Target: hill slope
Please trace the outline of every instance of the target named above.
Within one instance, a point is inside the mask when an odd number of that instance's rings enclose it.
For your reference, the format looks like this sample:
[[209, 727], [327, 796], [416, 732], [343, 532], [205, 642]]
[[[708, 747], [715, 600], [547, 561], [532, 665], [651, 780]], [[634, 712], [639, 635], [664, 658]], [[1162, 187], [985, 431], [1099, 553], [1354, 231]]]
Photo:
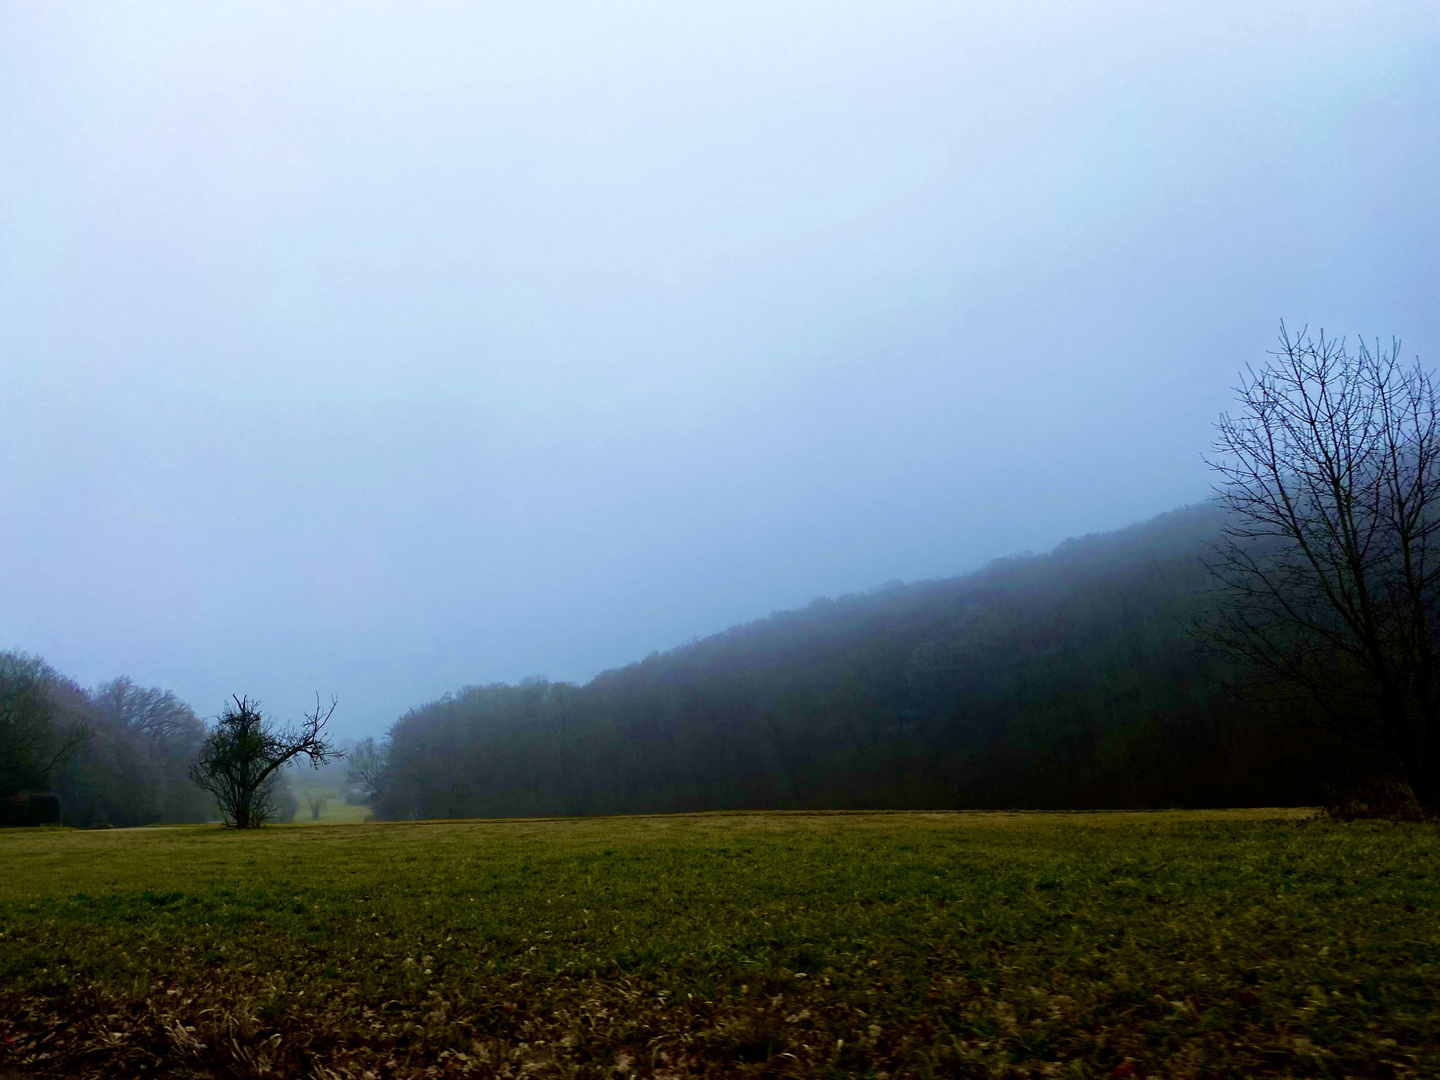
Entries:
[[1220, 525], [1216, 508], [1202, 504], [1121, 531], [1065, 542], [1048, 554], [1006, 559], [963, 577], [883, 588], [774, 615], [602, 675], [582, 687], [544, 682], [469, 688], [406, 714], [391, 730], [388, 783], [376, 809], [386, 817], [438, 817], [783, 807], [876, 808], [986, 806], [1076, 807], [1309, 803], [1342, 764], [1338, 748], [1311, 737], [1302, 739], [1236, 703], [1222, 688], [1241, 674], [1197, 645], [1188, 628], [1211, 599], [1201, 555]]

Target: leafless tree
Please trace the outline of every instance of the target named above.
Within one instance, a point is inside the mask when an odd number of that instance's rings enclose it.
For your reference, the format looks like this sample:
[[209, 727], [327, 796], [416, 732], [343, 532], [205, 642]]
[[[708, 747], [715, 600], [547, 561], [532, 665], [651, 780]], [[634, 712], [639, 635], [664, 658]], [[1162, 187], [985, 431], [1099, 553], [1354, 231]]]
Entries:
[[367, 737], [352, 748], [349, 754], [349, 766], [347, 770], [347, 781], [366, 803], [372, 803], [383, 788], [388, 763], [386, 749], [372, 737]]
[[1315, 718], [1389, 753], [1422, 804], [1434, 810], [1440, 797], [1440, 559], [1440, 414], [1434, 377], [1419, 364], [1400, 361], [1399, 343], [1349, 351], [1343, 340], [1291, 335], [1282, 325], [1279, 350], [1258, 370], [1249, 368], [1237, 389], [1239, 412], [1221, 418], [1209, 463], [1221, 476], [1216, 492], [1230, 519], [1211, 566], [1229, 598], [1209, 629], [1215, 639], [1302, 696]]
[[216, 726], [210, 731], [191, 774], [194, 781], [215, 798], [228, 823], [238, 829], [257, 828], [278, 811], [273, 794], [279, 771], [287, 762], [304, 754], [314, 769], [341, 755], [323, 732], [337, 705], [335, 699], [323, 709], [317, 696], [316, 708], [296, 727], [281, 727], [261, 713], [258, 701], [236, 696], [216, 720]]
[[175, 741], [194, 743], [204, 726], [190, 707], [177, 699], [173, 692], [160, 689], [139, 687], [128, 677], [120, 676], [96, 687], [91, 696], [93, 707], [113, 721], [158, 743]]
[[319, 820], [329, 800], [324, 791], [312, 791], [307, 789], [303, 794], [307, 805], [312, 815], [312, 820]]

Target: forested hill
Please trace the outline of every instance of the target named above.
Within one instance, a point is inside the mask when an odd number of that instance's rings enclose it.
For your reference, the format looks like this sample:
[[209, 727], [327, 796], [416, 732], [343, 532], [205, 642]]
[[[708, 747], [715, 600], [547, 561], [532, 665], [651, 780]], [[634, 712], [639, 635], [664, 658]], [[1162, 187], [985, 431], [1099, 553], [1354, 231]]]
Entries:
[[1314, 802], [1344, 760], [1335, 748], [1258, 715], [1223, 687], [1241, 675], [1199, 645], [1188, 629], [1212, 599], [1201, 556], [1221, 524], [1216, 508], [1202, 504], [1118, 532], [1067, 541], [1048, 554], [1005, 559], [960, 578], [885, 587], [775, 615], [599, 676], [583, 687], [542, 681], [469, 688], [406, 714], [392, 729], [377, 811], [385, 817], [456, 817], [773, 807], [1080, 807]]

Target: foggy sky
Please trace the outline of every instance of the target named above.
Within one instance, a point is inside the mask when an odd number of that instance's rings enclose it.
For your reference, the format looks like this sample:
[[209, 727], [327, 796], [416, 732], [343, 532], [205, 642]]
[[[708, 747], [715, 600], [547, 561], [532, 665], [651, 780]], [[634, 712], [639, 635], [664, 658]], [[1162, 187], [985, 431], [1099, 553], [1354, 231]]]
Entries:
[[1402, 341], [1432, 365], [1440, 342], [1440, 7], [1433, 3], [793, 3], [104, 5], [0, 2], [0, 646], [32, 650], [86, 684], [118, 674], [174, 689], [207, 716], [231, 693], [250, 693], [283, 718], [334, 692], [341, 735], [378, 734], [404, 710], [461, 685], [540, 673], [575, 680], [815, 597], [966, 571], [992, 558], [1123, 525], [1205, 496], [1211, 481], [1200, 458], [1241, 366], [1272, 349], [1280, 322]]

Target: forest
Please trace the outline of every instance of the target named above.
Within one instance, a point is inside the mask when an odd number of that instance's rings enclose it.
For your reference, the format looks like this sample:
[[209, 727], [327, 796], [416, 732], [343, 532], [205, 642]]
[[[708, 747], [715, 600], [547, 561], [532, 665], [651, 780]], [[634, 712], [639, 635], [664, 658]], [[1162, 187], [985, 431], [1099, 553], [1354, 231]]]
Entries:
[[16, 651], [0, 653], [0, 798], [24, 792], [52, 791], [60, 796], [61, 823], [75, 826], [108, 825], [117, 826], [202, 821], [212, 817], [207, 798], [189, 779], [189, 768], [205, 736], [205, 726], [192, 709], [167, 690], [139, 687], [121, 676], [88, 690], [62, 675], [40, 658]]
[[1221, 509], [1207, 502], [1117, 532], [1066, 541], [1047, 554], [1008, 558], [952, 579], [889, 585], [767, 617], [601, 675], [582, 686], [544, 680], [466, 687], [405, 714], [382, 743], [359, 748], [377, 816], [393, 819], [782, 808], [1107, 808], [1314, 804], [1382, 764], [1307, 723], [1303, 706], [1274, 693], [1195, 633], [1217, 601], [1206, 559], [1221, 531]]
[[[1196, 632], [1215, 603], [1216, 587], [1205, 563], [1222, 526], [1221, 509], [1207, 502], [1120, 531], [1065, 541], [1050, 553], [1001, 559], [971, 574], [935, 581], [897, 583], [776, 614], [600, 675], [585, 685], [531, 679], [463, 688], [405, 713], [380, 743], [368, 739], [349, 754], [350, 781], [380, 820], [780, 808], [1119, 808], [1313, 804], [1382, 764], [1309, 723], [1301, 707], [1267, 692], [1232, 656], [1209, 647]], [[0, 654], [0, 796], [43, 789], [58, 792], [66, 825], [210, 821], [217, 815], [188, 772], [206, 735], [205, 723], [172, 693], [119, 678], [87, 691], [33, 655]], [[295, 798], [285, 792], [281, 820], [294, 818]]]
[[[113, 827], [204, 822], [220, 819], [212, 798], [192, 780], [192, 768], [208, 734], [205, 722], [170, 690], [139, 686], [123, 675], [88, 689], [58, 672], [40, 657], [13, 650], [0, 653], [0, 812], [13, 808], [14, 822], [0, 817], [0, 824], [34, 824], [12, 803], [16, 796], [40, 793], [58, 796], [59, 824], [78, 827]], [[301, 803], [288, 775], [282, 775], [273, 787], [277, 821], [293, 821]]]

